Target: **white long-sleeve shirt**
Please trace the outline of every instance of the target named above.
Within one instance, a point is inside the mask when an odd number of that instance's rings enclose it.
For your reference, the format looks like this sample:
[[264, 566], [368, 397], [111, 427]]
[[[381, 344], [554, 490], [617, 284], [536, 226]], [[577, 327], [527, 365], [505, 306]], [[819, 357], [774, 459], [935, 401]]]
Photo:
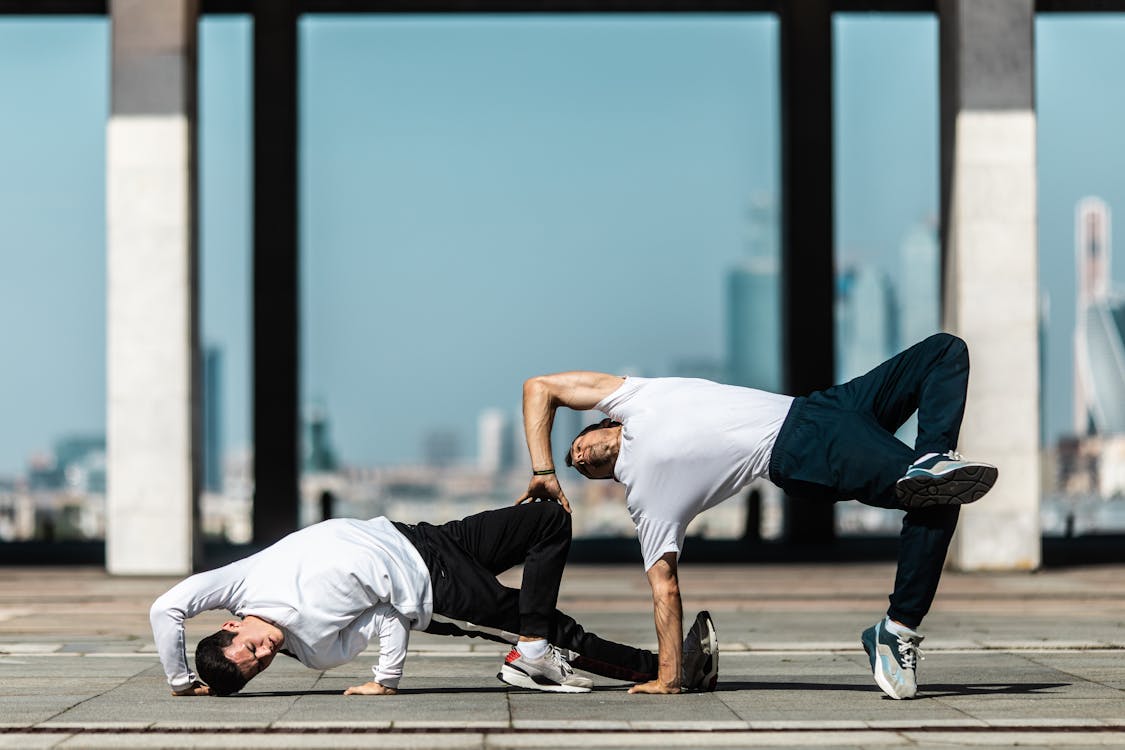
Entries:
[[238, 562], [186, 578], [155, 601], [149, 615], [159, 655], [172, 690], [184, 689], [196, 679], [187, 661], [183, 621], [205, 611], [223, 608], [240, 617], [251, 615], [271, 622], [284, 632], [284, 648], [309, 668], [324, 669], [346, 663], [362, 652], [372, 638], [378, 636], [381, 651], [378, 664], [373, 670], [376, 682], [396, 689], [405, 659], [410, 629], [426, 629], [432, 614], [432, 589], [428, 569], [416, 548], [386, 518], [366, 519], [333, 519], [296, 531], [271, 546]]

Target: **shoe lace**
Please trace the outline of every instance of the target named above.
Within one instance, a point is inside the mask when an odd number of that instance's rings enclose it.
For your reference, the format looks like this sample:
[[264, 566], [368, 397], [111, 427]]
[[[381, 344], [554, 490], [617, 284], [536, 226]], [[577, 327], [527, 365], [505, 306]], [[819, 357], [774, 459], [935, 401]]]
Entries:
[[943, 455], [951, 460], [956, 461], [963, 461], [963, 456], [956, 451], [950, 450], [943, 454]]
[[549, 657], [552, 663], [561, 671], [564, 676], [568, 676], [573, 674], [573, 669], [558, 647], [552, 645], [549, 647], [550, 655]]
[[916, 641], [900, 637], [898, 640], [898, 650], [901, 656], [901, 663], [904, 669], [915, 669], [917, 662], [926, 659]]

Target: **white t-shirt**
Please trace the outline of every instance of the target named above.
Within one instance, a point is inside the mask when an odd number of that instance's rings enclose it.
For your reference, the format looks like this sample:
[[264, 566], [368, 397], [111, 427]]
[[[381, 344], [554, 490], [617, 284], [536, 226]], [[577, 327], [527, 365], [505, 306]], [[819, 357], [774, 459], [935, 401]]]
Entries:
[[254, 555], [220, 568], [191, 576], [162, 595], [151, 607], [150, 619], [158, 652], [172, 689], [182, 689], [197, 678], [187, 664], [183, 621], [207, 610], [225, 609], [238, 616], [255, 615], [280, 627], [284, 634], [283, 647], [309, 668], [324, 669], [346, 663], [363, 651], [374, 636], [380, 639], [380, 660], [373, 670], [377, 681], [388, 687], [397, 687], [406, 653], [409, 629], [426, 629], [432, 614], [432, 590], [428, 568], [416, 548], [384, 517], [367, 520], [333, 519], [301, 529]]
[[636, 527], [647, 571], [668, 551], [681, 552], [687, 526], [696, 515], [730, 497], [757, 478], [766, 475], [773, 446], [792, 402], [792, 397], [698, 379], [628, 377], [621, 386], [596, 405], [599, 410], [623, 425], [621, 444], [613, 475], [626, 487], [628, 508]]

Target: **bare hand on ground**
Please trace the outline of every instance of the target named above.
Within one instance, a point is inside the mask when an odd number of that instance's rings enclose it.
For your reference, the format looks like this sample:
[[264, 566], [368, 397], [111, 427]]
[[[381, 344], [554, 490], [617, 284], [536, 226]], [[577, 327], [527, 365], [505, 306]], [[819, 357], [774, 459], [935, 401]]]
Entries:
[[208, 686], [198, 681], [194, 681], [188, 686], [180, 690], [173, 690], [172, 695], [177, 697], [192, 696], [206, 696], [211, 694]]
[[631, 694], [677, 694], [681, 691], [679, 687], [671, 687], [657, 680], [644, 683], [636, 684], [627, 691]]

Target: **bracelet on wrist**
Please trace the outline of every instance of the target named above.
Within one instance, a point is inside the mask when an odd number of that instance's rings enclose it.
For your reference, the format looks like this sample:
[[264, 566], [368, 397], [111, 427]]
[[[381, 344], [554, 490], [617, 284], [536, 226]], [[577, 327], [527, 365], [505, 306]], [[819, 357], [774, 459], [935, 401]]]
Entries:
[[533, 470], [533, 475], [537, 476], [550, 475], [555, 474], [555, 468], [548, 468], [550, 469]]

